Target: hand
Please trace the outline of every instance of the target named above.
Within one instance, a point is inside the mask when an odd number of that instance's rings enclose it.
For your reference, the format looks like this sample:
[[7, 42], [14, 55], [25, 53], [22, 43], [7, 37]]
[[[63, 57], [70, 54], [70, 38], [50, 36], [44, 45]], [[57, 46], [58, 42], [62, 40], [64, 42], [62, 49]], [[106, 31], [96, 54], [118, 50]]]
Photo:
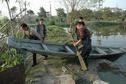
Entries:
[[76, 48], [77, 45], [76, 41], [75, 43], [74, 41], [73, 44]]

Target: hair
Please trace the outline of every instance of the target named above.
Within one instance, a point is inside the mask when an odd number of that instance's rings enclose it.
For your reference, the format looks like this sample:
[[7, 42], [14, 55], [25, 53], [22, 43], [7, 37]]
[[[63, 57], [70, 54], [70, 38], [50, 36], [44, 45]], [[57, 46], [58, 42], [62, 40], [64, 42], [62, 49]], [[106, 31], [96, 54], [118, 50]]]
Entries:
[[78, 18], [81, 20], [83, 20], [83, 17], [81, 16]]
[[43, 17], [42, 19], [41, 17], [40, 21], [44, 21]]
[[76, 24], [77, 26], [79, 24], [85, 26], [85, 22], [83, 21], [77, 21]]
[[27, 24], [26, 23], [22, 23], [21, 26], [23, 30], [28, 30], [29, 28]]

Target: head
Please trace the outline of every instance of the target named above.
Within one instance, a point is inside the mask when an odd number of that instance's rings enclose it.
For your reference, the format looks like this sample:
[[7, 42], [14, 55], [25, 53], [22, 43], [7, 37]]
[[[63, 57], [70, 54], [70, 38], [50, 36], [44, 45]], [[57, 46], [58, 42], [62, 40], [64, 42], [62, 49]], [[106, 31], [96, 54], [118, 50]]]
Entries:
[[79, 17], [79, 21], [83, 21], [84, 20], [83, 17]]
[[85, 28], [85, 23], [81, 21], [82, 22], [79, 21], [77, 22], [76, 23], [76, 27], [77, 29], [84, 28]]
[[39, 21], [39, 24], [43, 24], [44, 23], [44, 19], [42, 17]]
[[21, 25], [21, 29], [25, 31], [28, 31], [29, 29], [29, 28], [26, 23], [22, 23]]

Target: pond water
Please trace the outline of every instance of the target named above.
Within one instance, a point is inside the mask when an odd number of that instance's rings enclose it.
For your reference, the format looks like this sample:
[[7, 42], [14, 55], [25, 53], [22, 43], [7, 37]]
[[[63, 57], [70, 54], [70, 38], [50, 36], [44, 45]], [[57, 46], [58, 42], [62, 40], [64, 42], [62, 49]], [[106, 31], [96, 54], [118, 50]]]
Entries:
[[[94, 45], [101, 46], [105, 46], [118, 47], [122, 47], [126, 48], [126, 29], [124, 29], [118, 26], [111, 26], [107, 27], [98, 27], [92, 28], [90, 29], [94, 31], [92, 37], [92, 44]], [[109, 83], [110, 84], [126, 84], [126, 76], [125, 76], [122, 74], [112, 73], [114, 72], [108, 71], [101, 71], [103, 72], [99, 72], [99, 75], [101, 79]], [[120, 58], [115, 61], [113, 62], [115, 63], [117, 63], [121, 64], [126, 65], [126, 54], [120, 57]]]

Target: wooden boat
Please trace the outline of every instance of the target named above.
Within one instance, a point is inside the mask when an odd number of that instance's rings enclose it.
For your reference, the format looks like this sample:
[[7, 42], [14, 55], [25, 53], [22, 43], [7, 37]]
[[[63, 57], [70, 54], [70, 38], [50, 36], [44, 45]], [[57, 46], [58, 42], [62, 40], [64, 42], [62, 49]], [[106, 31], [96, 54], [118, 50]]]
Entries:
[[[70, 45], [58, 44], [54, 43], [56, 44], [52, 43], [41, 43], [41, 42], [37, 40], [23, 39], [17, 39], [13, 37], [9, 37], [8, 36], [7, 41], [8, 46], [18, 49], [23, 49], [28, 51], [33, 52], [40, 54], [44, 54], [49, 55], [58, 56], [71, 57], [76, 56], [76, 52], [74, 46]], [[118, 48], [112, 47], [114, 48], [110, 47], [103, 47], [93, 46], [92, 50], [89, 57], [91, 59], [116, 59], [120, 57], [121, 55], [125, 54], [126, 50], [125, 48]]]

